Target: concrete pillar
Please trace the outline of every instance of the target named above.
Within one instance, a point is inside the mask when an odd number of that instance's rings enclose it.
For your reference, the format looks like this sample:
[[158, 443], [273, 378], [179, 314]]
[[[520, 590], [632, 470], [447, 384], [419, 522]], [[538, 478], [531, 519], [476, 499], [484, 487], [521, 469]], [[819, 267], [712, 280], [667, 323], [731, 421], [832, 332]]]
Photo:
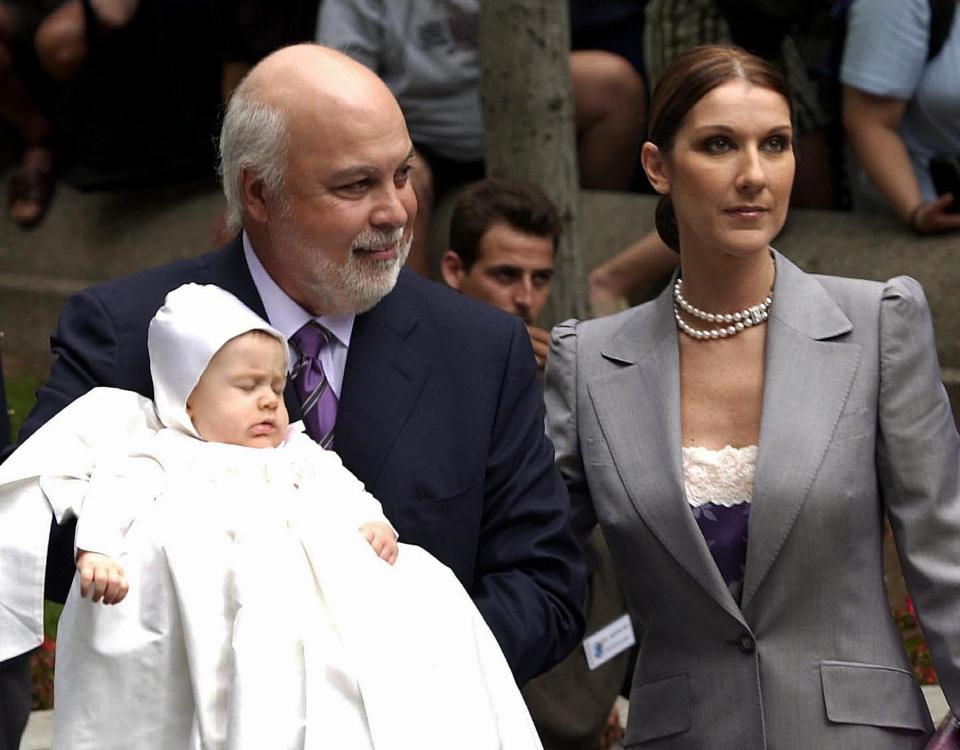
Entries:
[[577, 220], [579, 183], [577, 169], [575, 130], [569, 66], [569, 24], [567, 4], [556, 0], [481, 0], [479, 35], [481, 66], [481, 90], [486, 138], [486, 165], [490, 175], [526, 179], [542, 187], [560, 209], [563, 231], [556, 258], [557, 274], [543, 323], [552, 324], [569, 317], [584, 317], [587, 311], [585, 282]]

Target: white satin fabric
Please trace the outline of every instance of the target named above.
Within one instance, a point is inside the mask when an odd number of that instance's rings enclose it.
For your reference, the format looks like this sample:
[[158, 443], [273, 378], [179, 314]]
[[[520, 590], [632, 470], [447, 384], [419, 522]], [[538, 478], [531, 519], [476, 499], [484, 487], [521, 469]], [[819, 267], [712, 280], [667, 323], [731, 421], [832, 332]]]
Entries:
[[[30, 440], [37, 452], [65, 447], [69, 472], [26, 477], [0, 488], [0, 507], [25, 504], [26, 487], [39, 494], [43, 485], [52, 507], [79, 512], [78, 545], [104, 540], [126, 569], [131, 591], [121, 604], [109, 607], [80, 599], [76, 581], [59, 628], [54, 747], [83, 749], [270, 748], [518, 748], [541, 747], [509, 669], [489, 629], [452, 573], [420, 548], [402, 545], [394, 567], [380, 560], [356, 529], [379, 506], [336, 458], [296, 431], [282, 448], [268, 450], [204, 443], [170, 429], [157, 430], [148, 402], [132, 393], [98, 388], [69, 407]], [[104, 422], [126, 423], [123, 458], [108, 458], [103, 450], [78, 450], [93, 442], [91, 428], [105, 440]], [[34, 555], [39, 576], [19, 587], [22, 601], [42, 599], [43, 548]], [[31, 474], [28, 453], [14, 467]], [[110, 520], [120, 533], [103, 530]], [[39, 620], [31, 631], [39, 642]]]

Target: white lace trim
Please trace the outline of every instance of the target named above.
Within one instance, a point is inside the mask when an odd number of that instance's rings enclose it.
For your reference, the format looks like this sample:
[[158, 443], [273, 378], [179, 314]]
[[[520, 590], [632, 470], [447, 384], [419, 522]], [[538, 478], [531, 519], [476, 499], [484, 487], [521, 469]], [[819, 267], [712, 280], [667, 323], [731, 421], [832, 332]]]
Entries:
[[688, 501], [691, 506], [698, 507], [708, 503], [728, 507], [751, 502], [757, 455], [757, 446], [733, 447], [728, 445], [721, 449], [716, 450], [695, 446], [682, 448], [684, 482]]

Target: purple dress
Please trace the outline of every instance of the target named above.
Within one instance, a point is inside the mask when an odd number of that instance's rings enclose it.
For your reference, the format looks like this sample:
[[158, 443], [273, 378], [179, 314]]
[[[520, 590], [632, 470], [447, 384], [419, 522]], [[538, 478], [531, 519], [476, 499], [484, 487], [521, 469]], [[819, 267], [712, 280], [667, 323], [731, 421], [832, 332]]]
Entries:
[[745, 565], [750, 507], [757, 452], [757, 445], [740, 448], [728, 446], [718, 450], [687, 446], [682, 449], [684, 482], [688, 503], [720, 572], [735, 600], [739, 602]]

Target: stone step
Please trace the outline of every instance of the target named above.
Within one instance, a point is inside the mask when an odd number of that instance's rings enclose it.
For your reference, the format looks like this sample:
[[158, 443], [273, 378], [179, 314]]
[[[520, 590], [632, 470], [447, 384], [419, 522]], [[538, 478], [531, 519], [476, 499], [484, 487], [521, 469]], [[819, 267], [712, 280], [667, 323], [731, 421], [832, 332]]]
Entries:
[[[111, 192], [80, 192], [66, 186], [59, 187], [47, 217], [39, 227], [25, 232], [4, 216], [0, 222], [0, 330], [5, 331], [4, 362], [12, 374], [44, 374], [49, 367], [48, 338], [64, 300], [73, 292], [93, 282], [206, 251], [214, 245], [214, 226], [223, 210], [223, 199], [213, 179], [185, 185]], [[955, 374], [960, 364], [960, 234], [918, 239], [888, 216], [794, 210], [776, 246], [806, 270], [884, 280], [899, 274], [911, 274], [923, 284], [932, 308], [940, 358], [953, 392], [960, 381]], [[585, 191], [580, 198], [584, 265], [588, 270], [653, 227], [654, 196]], [[450, 203], [447, 199], [435, 215], [432, 254], [438, 258], [443, 248]]]

